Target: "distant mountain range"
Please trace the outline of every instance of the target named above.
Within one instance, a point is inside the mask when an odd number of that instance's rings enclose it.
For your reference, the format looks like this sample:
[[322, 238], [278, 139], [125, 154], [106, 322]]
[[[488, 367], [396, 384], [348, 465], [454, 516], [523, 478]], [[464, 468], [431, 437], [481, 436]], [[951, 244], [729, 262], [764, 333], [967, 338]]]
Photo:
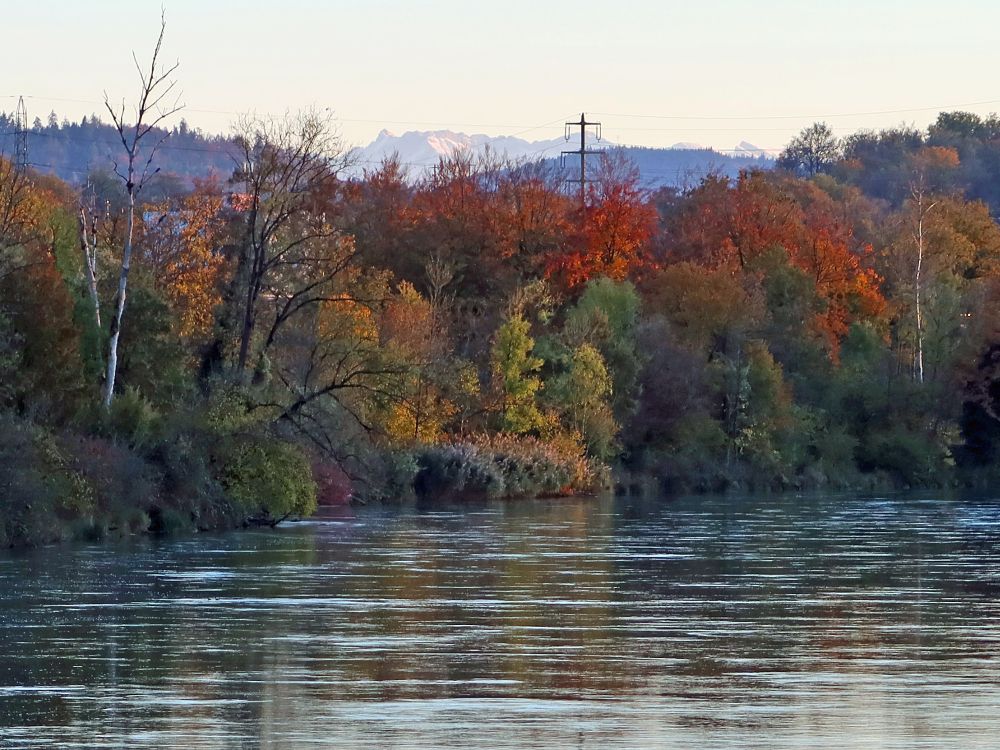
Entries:
[[[375, 168], [394, 153], [412, 177], [418, 177], [437, 164], [439, 159], [459, 153], [483, 154], [488, 151], [517, 160], [546, 160], [559, 158], [562, 151], [570, 151], [578, 146], [579, 140], [559, 138], [537, 141], [529, 141], [513, 136], [470, 135], [447, 130], [429, 131], [411, 131], [398, 135], [383, 129], [370, 145], [352, 150], [353, 173], [358, 175]], [[598, 141], [588, 134], [587, 149], [620, 149], [637, 165], [643, 185], [650, 187], [685, 187], [710, 173], [734, 176], [743, 168], [770, 168], [775, 155], [743, 140], [730, 152], [725, 153], [691, 143], [678, 143], [668, 148], [654, 148], [619, 145], [606, 140]]]
[[[397, 136], [384, 129], [370, 145], [350, 151], [354, 166], [349, 173], [353, 177], [375, 168], [388, 156], [396, 153], [413, 178], [420, 178], [442, 158], [458, 153], [482, 154], [490, 150], [498, 155], [520, 160], [555, 160], [561, 153], [578, 147], [580, 140], [559, 138], [531, 141], [513, 136], [470, 135], [446, 130], [432, 131], [410, 131]], [[54, 115], [44, 124], [37, 120], [27, 132], [29, 161], [35, 169], [56, 174], [70, 183], [79, 184], [93, 171], [109, 171], [113, 157], [120, 153], [120, 144], [112, 127], [96, 118], [85, 118], [79, 123], [57, 121]], [[634, 147], [588, 138], [587, 147], [621, 149], [638, 167], [643, 185], [647, 187], [686, 187], [712, 172], [734, 177], [742, 168], [766, 168], [772, 167], [774, 155], [744, 141], [731, 151], [723, 153], [691, 143], [679, 143], [669, 148]], [[185, 182], [214, 173], [225, 180], [232, 172], [237, 150], [229, 138], [207, 135], [182, 124], [172, 130], [157, 156], [157, 164], [164, 175], [173, 174]], [[0, 154], [14, 154], [14, 121], [11, 115], [0, 113]], [[575, 162], [571, 160], [566, 164], [567, 176], [572, 176]]]
[[573, 148], [562, 138], [532, 142], [512, 136], [490, 136], [481, 134], [471, 135], [446, 130], [432, 131], [410, 131], [398, 136], [383, 129], [370, 145], [352, 150], [352, 160], [360, 170], [369, 169], [381, 163], [383, 159], [393, 154], [398, 155], [400, 162], [414, 171], [426, 170], [437, 164], [439, 159], [461, 153], [483, 154], [488, 150], [513, 159], [539, 159], [557, 157], [561, 151]]

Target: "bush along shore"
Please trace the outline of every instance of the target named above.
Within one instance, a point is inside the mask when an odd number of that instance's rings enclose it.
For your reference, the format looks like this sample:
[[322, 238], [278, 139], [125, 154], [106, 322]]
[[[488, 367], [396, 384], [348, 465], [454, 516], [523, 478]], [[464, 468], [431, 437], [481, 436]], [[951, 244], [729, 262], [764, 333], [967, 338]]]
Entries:
[[[133, 395], [125, 395], [89, 434], [55, 432], [8, 415], [0, 417], [0, 547], [34, 546], [70, 540], [98, 540], [137, 534], [174, 534], [252, 526], [271, 525], [312, 515], [319, 505], [339, 505], [367, 498], [351, 496], [353, 483], [341, 468], [246, 419], [232, 419], [232, 401], [214, 404], [201, 419], [164, 420]], [[417, 448], [383, 457], [383, 466], [390, 467], [376, 487], [366, 481], [370, 498], [397, 502], [414, 497], [466, 500], [554, 497], [603, 491], [608, 485], [607, 467], [585, 457], [577, 448], [514, 436], [490, 435]]]
[[[0, 417], [0, 547], [28, 547], [73, 540], [95, 541], [138, 534], [170, 535], [253, 526], [270, 526], [311, 515], [321, 506], [375, 501], [396, 503], [415, 498], [449, 501], [474, 501], [564, 497], [605, 493], [659, 497], [678, 492], [770, 491], [816, 489], [900, 489], [915, 486], [991, 486], [995, 477], [983, 472], [938, 472], [936, 482], [908, 483], [902, 473], [879, 472], [830, 477], [815, 471], [792, 484], [782, 477], [749, 471], [745, 465], [737, 465], [738, 476], [721, 464], [669, 475], [658, 470], [618, 468], [613, 477], [608, 465], [590, 458], [575, 445], [558, 445], [531, 437], [496, 434], [422, 446], [382, 456], [379, 481], [354, 481], [338, 465], [256, 425], [220, 417], [218, 408], [197, 421], [161, 419], [139, 400], [127, 395], [118, 401], [109, 419], [87, 434], [69, 431], [56, 432], [8, 415]], [[689, 460], [674, 454], [672, 461]]]

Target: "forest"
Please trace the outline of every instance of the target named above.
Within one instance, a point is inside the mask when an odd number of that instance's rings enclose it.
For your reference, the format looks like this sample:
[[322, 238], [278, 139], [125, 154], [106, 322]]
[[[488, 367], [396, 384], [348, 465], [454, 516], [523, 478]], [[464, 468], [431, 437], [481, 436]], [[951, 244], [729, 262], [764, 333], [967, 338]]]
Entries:
[[[416, 176], [393, 158], [354, 177], [331, 117], [314, 111], [280, 118], [243, 117], [225, 141], [239, 150], [226, 176], [193, 181], [169, 178], [165, 147], [174, 138], [141, 103], [135, 124], [112, 111], [121, 157], [68, 182], [10, 158], [0, 159], [0, 545], [31, 545], [67, 539], [269, 524], [313, 513], [318, 505], [431, 497], [463, 501], [604, 492], [706, 492], [981, 485], [994, 481], [1000, 422], [1000, 180], [1000, 118], [945, 112], [925, 131], [904, 127], [838, 139], [820, 122], [791, 141], [773, 169], [709, 175], [688, 189], [643, 190], [635, 166], [619, 151], [600, 155], [582, 192], [550, 164], [457, 155]], [[153, 101], [164, 79], [145, 78]]]
[[[24, 138], [29, 158], [28, 165], [40, 171], [57, 176], [73, 184], [84, 182], [97, 167], [98, 174], [112, 170], [109, 154], [114, 154], [122, 147], [118, 132], [111, 123], [103, 121], [99, 114], [82, 117], [79, 122], [72, 122], [52, 111], [43, 120], [36, 116], [30, 124], [25, 122]], [[182, 119], [178, 124], [169, 128], [157, 128], [157, 136], [170, 135], [158, 148], [158, 163], [164, 168], [146, 188], [147, 201], [153, 193], [163, 196], [178, 190], [190, 189], [193, 177], [204, 177], [214, 172], [225, 174], [231, 173], [237, 146], [230, 138], [206, 135], [199, 130], [190, 128], [186, 120]], [[15, 113], [0, 112], [0, 152], [12, 156], [15, 152], [19, 125]]]

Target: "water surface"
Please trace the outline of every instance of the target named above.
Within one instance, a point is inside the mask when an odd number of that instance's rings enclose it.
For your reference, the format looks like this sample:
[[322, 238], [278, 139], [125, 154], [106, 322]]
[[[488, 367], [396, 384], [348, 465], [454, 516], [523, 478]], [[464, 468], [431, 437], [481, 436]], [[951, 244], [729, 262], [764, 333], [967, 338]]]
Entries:
[[269, 531], [250, 531], [172, 541], [143, 540], [0, 555], [0, 748], [491, 748], [987, 748], [1000, 744], [1000, 501], [840, 497], [698, 498], [668, 502], [589, 500], [373, 510]]

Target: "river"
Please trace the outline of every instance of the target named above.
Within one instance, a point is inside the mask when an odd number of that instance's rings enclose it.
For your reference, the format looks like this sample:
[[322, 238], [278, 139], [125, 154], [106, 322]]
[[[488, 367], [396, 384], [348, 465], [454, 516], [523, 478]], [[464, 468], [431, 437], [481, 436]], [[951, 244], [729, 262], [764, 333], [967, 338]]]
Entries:
[[658, 502], [603, 499], [359, 510], [279, 528], [167, 540], [142, 539], [0, 554], [0, 748], [272, 748], [596, 748], [994, 748], [1000, 738], [1000, 500], [838, 496], [693, 498]]

